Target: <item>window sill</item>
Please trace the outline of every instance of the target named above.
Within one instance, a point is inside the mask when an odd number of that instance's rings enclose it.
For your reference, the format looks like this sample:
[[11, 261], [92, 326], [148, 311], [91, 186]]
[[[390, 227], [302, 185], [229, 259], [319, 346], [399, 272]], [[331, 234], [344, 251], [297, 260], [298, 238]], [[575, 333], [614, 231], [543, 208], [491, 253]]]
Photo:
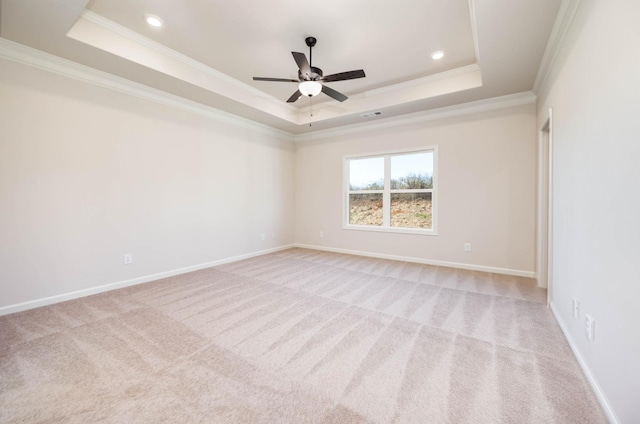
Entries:
[[397, 227], [384, 227], [365, 225], [343, 225], [343, 229], [348, 230], [366, 231], [391, 233], [410, 234], [418, 235], [437, 236], [437, 231], [434, 229], [405, 228]]

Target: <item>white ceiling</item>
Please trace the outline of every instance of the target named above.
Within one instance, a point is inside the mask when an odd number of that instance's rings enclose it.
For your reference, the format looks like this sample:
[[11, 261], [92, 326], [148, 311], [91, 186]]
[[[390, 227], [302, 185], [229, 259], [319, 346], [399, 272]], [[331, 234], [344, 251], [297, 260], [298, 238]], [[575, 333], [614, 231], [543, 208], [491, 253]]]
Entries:
[[[1, 0], [0, 36], [37, 49], [295, 134], [362, 122], [361, 114], [378, 110], [385, 113], [378, 119], [527, 91], [532, 88], [561, 0], [348, 0], [326, 0], [319, 2], [244, 0], [240, 2], [213, 0]], [[313, 50], [313, 65], [322, 68], [325, 74], [364, 68], [367, 78], [326, 84], [350, 97], [342, 104], [322, 94], [313, 99], [313, 126], [309, 127], [309, 98], [300, 98], [294, 105], [284, 102], [297, 88], [295, 83], [252, 81], [253, 76], [297, 79], [297, 67], [291, 55], [292, 50], [310, 55], [303, 39], [309, 35], [319, 39]], [[159, 29], [150, 27], [143, 19], [147, 13], [163, 18], [165, 25]], [[445, 50], [445, 58], [435, 62], [429, 55], [436, 50]]]

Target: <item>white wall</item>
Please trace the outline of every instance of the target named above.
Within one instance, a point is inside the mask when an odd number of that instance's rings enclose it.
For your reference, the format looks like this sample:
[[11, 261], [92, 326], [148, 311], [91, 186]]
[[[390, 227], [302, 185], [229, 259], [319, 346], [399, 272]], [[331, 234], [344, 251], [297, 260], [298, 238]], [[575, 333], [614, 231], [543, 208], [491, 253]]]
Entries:
[[[531, 104], [436, 121], [416, 123], [373, 130], [364, 129], [356, 134], [330, 136], [325, 139], [297, 144], [296, 156], [296, 239], [298, 243], [329, 248], [399, 256], [431, 261], [440, 261], [520, 272], [533, 273], [535, 256], [535, 212], [536, 160], [535, 105]], [[432, 145], [438, 145], [438, 235], [434, 236], [346, 230], [342, 228], [343, 204], [343, 159], [345, 155], [363, 154]], [[464, 242], [472, 243], [472, 252], [463, 252]], [[318, 237], [320, 230], [324, 232], [325, 238]]]
[[[206, 263], [290, 244], [293, 240], [293, 189], [294, 149], [291, 142], [203, 117], [8, 61], [1, 60], [0, 69], [0, 308]], [[124, 253], [133, 253], [134, 264], [123, 266]], [[267, 236], [265, 241], [259, 240], [262, 232]]]
[[[552, 296], [554, 309], [576, 351], [599, 388], [614, 414], [621, 423], [637, 423], [640, 418], [640, 333], [638, 327], [638, 302], [640, 298], [640, 150], [640, 114], [637, 109], [640, 98], [640, 3], [636, 0], [583, 0], [567, 36], [540, 95], [538, 109], [538, 127], [541, 128], [549, 107], [553, 109], [554, 196], [553, 285]], [[595, 342], [589, 342], [584, 335], [585, 312], [596, 320]], [[572, 319], [571, 298], [578, 298], [582, 304], [580, 320]]]

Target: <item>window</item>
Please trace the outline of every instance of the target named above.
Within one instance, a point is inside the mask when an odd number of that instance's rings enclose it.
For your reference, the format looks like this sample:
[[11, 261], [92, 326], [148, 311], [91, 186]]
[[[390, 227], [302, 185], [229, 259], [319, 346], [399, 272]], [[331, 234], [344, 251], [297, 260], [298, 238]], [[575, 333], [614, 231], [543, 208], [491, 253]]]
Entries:
[[345, 162], [345, 228], [367, 230], [418, 233], [423, 234], [436, 234], [435, 200], [437, 147], [425, 148], [426, 149], [353, 157], [346, 157]]

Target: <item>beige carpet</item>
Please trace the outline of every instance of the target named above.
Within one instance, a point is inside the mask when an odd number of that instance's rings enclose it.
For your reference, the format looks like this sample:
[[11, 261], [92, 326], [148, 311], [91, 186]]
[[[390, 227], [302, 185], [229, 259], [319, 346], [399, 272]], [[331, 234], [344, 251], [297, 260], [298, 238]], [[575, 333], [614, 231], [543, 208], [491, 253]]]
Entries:
[[604, 423], [605, 418], [550, 311], [544, 305], [546, 293], [528, 279], [300, 249], [290, 250], [8, 316], [0, 317], [0, 423], [64, 422], [238, 423]]

